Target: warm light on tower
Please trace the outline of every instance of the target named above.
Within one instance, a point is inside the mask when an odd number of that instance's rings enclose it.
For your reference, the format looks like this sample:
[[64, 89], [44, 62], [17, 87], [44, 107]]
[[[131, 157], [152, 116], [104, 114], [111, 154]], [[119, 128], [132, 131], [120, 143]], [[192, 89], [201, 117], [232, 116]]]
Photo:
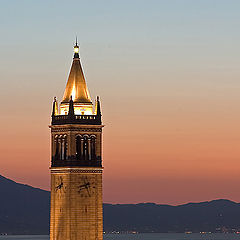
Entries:
[[74, 84], [71, 95], [72, 97], [73, 102], [74, 101], [76, 96], [76, 91], [75, 86]]
[[80, 46], [76, 45], [74, 47], [74, 53], [79, 53], [79, 47]]
[[69, 102], [71, 98], [74, 102], [74, 111], [75, 115], [97, 115], [94, 111], [93, 106], [87, 87], [81, 66], [79, 55], [79, 47], [76, 38], [76, 42], [74, 46], [74, 55], [72, 64], [70, 72], [63, 99], [60, 105], [60, 108], [59, 115], [68, 115], [69, 111]]

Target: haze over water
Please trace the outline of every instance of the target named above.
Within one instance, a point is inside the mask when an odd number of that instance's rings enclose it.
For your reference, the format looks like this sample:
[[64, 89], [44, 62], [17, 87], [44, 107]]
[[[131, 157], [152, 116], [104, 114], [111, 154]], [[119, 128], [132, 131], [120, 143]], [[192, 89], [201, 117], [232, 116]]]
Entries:
[[[240, 239], [240, 235], [232, 234], [172, 234], [168, 233], [166, 234], [162, 233], [158, 234], [157, 233], [155, 234], [105, 234], [104, 236], [104, 240], [236, 240]], [[24, 235], [20, 236], [0, 236], [0, 240], [49, 240], [49, 236], [31, 236]]]

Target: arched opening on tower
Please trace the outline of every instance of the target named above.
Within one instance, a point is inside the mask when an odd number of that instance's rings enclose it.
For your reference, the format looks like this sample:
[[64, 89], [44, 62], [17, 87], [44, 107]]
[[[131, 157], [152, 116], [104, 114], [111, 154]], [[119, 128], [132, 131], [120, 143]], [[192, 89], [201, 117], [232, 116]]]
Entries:
[[63, 146], [63, 156], [62, 160], [67, 160], [67, 136], [65, 135], [63, 139], [62, 148]]
[[88, 137], [86, 134], [83, 139], [83, 158], [85, 161], [89, 160], [89, 146], [88, 141], [89, 143], [88, 138]]
[[55, 159], [58, 160], [59, 158], [59, 138], [57, 135], [55, 138]]
[[91, 160], [96, 160], [96, 136], [92, 135], [91, 138]]
[[63, 135], [57, 136], [59, 135], [55, 136], [55, 154], [54, 156], [56, 160], [66, 160], [67, 158], [67, 137], [66, 135], [62, 136]]
[[76, 138], [76, 156], [77, 160], [81, 160], [82, 158], [82, 143], [83, 141], [82, 136], [78, 135]]

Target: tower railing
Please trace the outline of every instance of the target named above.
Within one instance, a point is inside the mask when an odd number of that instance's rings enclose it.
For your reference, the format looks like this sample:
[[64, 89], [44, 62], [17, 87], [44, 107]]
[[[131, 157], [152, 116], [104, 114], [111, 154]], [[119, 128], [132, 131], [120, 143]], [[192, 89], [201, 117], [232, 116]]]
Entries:
[[78, 159], [74, 156], [70, 157], [67, 158], [69, 159], [61, 160], [55, 157], [52, 157], [51, 167], [65, 167], [76, 166], [93, 167], [102, 167], [102, 162], [101, 157], [97, 157], [96, 159], [88, 160], [80, 160]]
[[57, 115], [53, 115], [52, 118], [52, 125], [72, 124], [79, 124], [96, 125], [101, 125], [101, 116], [99, 115]]

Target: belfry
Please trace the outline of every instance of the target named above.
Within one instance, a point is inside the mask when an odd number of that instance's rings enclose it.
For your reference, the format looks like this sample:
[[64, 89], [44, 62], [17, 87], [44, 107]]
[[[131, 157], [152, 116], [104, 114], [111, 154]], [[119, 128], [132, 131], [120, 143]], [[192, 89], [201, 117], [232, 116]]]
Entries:
[[102, 127], [100, 101], [98, 96], [95, 102], [95, 106], [93, 105], [84, 76], [79, 57], [79, 47], [76, 41], [74, 48], [74, 56], [64, 95], [59, 107], [56, 98], [53, 103], [51, 129], [51, 145], [52, 149], [51, 162], [51, 195], [50, 240], [103, 240], [103, 221], [102, 198]]

